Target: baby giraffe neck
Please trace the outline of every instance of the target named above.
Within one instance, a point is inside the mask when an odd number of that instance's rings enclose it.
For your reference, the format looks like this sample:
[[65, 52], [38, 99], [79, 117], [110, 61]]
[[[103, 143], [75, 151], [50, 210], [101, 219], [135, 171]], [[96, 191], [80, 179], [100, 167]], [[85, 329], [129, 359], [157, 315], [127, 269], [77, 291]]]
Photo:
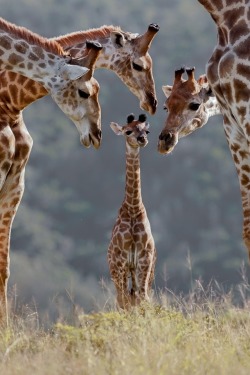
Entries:
[[132, 148], [126, 143], [126, 184], [124, 204], [125, 204], [128, 210], [132, 215], [137, 213], [140, 209], [142, 204], [141, 189], [140, 166], [140, 148]]

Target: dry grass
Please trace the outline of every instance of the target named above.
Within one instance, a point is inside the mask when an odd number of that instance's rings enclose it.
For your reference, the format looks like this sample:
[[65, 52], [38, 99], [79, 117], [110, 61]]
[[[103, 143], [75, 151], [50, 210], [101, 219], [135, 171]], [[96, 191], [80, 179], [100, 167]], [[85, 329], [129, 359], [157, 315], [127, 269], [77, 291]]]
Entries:
[[46, 331], [38, 327], [37, 320], [27, 315], [26, 319], [13, 318], [10, 328], [1, 332], [0, 337], [0, 374], [9, 375], [29, 375], [92, 374], [96, 375], [109, 374], [125, 375], [150, 374], [193, 374], [238, 374], [250, 374], [250, 322], [249, 305], [247, 299], [243, 298], [241, 307], [236, 307], [232, 304], [230, 295], [220, 295], [211, 288], [206, 293], [200, 285], [188, 299], [169, 295], [162, 295], [160, 304], [145, 305], [128, 313], [119, 312], [115, 310], [79, 316], [78, 326], [71, 326], [60, 323], [56, 324], [51, 330]]

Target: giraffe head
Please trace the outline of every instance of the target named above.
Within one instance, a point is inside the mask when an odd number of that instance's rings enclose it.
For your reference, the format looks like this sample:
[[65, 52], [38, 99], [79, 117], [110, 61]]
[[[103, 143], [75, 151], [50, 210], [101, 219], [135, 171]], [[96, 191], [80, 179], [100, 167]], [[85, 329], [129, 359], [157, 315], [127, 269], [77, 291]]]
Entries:
[[127, 124], [126, 124], [122, 126], [117, 124], [118, 123], [111, 122], [110, 126], [115, 133], [115, 134], [124, 136], [128, 145], [133, 148], [145, 147], [146, 146], [148, 142], [147, 135], [149, 132], [149, 123], [146, 122], [147, 116], [144, 114], [139, 115], [138, 120], [136, 120], [134, 114], [130, 114], [127, 118]]
[[159, 26], [155, 24], [150, 24], [147, 31], [142, 35], [127, 33], [120, 31], [112, 31], [111, 34], [112, 47], [114, 48], [114, 56], [111, 68], [128, 87], [140, 100], [140, 107], [151, 114], [156, 113], [157, 103], [154, 80], [152, 70], [152, 66], [153, 66], [151, 57], [148, 52], [153, 39], [159, 30]]
[[[159, 136], [158, 147], [158, 151], [163, 154], [170, 153], [174, 148], [178, 142], [178, 139], [187, 135], [206, 124], [210, 116], [220, 113], [218, 102], [214, 96], [209, 86], [205, 75], [200, 76], [198, 80], [195, 79], [194, 74], [195, 68], [182, 68], [175, 71], [175, 77], [173, 86], [163, 86], [162, 88], [164, 93], [167, 98], [164, 107], [168, 113], [168, 115], [163, 129]], [[186, 70], [187, 76], [187, 80], [183, 79], [182, 76]]]
[[[102, 47], [99, 43], [87, 42], [86, 47], [87, 51], [85, 56], [81, 58], [75, 59], [70, 58], [70, 60], [64, 67], [60, 74], [61, 78], [60, 85], [56, 85], [49, 89], [51, 95], [58, 105], [63, 111], [75, 124], [80, 134], [81, 143], [88, 148], [92, 144], [97, 149], [99, 148], [101, 141], [101, 108], [98, 100], [99, 86], [98, 82], [93, 76], [95, 64]], [[82, 70], [84, 71], [84, 75], [81, 74]]]

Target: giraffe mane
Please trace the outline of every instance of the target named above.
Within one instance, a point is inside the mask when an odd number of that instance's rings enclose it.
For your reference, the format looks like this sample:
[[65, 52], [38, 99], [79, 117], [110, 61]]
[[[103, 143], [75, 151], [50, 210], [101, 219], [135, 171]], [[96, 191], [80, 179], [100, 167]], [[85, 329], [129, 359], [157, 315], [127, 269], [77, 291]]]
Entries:
[[118, 26], [108, 25], [110, 26], [104, 25], [102, 27], [98, 28], [94, 28], [86, 30], [80, 31], [75, 32], [64, 35], [59, 36], [52, 39], [53, 40], [60, 43], [61, 46], [65, 48], [74, 45], [74, 44], [83, 43], [87, 40], [92, 40], [100, 38], [104, 38], [109, 37], [111, 32], [114, 31], [122, 32], [121, 28]]
[[43, 48], [47, 51], [59, 55], [66, 55], [66, 54], [62, 47], [54, 40], [48, 39], [41, 36], [31, 31], [24, 27], [17, 26], [14, 24], [7, 21], [0, 17], [0, 32], [2, 30], [12, 34], [13, 36], [22, 38], [29, 43], [37, 45]]

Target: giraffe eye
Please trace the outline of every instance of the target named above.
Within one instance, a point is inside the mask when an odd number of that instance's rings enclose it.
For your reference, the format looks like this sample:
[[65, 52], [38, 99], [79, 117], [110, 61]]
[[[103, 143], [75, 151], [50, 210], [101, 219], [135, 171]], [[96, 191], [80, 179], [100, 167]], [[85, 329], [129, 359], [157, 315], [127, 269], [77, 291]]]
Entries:
[[78, 93], [80, 97], [85, 99], [89, 98], [90, 94], [83, 91], [79, 89], [78, 92]]
[[149, 134], [151, 132], [147, 130], [146, 129], [146, 134]]
[[195, 102], [189, 104], [189, 109], [192, 109], [190, 110], [195, 111], [199, 109], [200, 105], [200, 103], [193, 103]]
[[138, 71], [142, 71], [143, 69], [143, 67], [133, 62], [132, 64], [133, 68], [134, 69]]
[[164, 109], [167, 113], [168, 111], [167, 106], [165, 104], [163, 107], [163, 111]]
[[131, 135], [133, 133], [131, 132], [133, 131], [129, 130], [125, 132], [127, 136], [128, 135]]

